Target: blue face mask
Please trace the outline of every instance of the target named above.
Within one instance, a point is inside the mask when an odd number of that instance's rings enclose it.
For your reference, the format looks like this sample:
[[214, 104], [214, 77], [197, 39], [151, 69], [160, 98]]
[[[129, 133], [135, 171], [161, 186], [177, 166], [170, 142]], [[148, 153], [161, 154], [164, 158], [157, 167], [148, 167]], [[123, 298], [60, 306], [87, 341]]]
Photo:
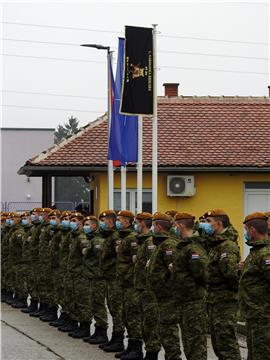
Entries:
[[70, 227], [70, 221], [68, 220], [63, 220], [61, 223], [61, 227], [65, 229], [71, 228]]
[[83, 228], [84, 233], [86, 234], [90, 234], [92, 231], [93, 233], [93, 229], [88, 225], [84, 225]]
[[181, 233], [180, 229], [177, 227], [176, 226], [174, 230], [177, 237], [180, 237]]
[[9, 221], [9, 225], [12, 226], [16, 225], [15, 224], [14, 220], [10, 219]]
[[39, 222], [42, 223], [44, 222], [44, 220], [43, 216], [40, 215], [39, 218]]
[[6, 219], [6, 223], [7, 225], [11, 225], [10, 222], [11, 219]]
[[250, 235], [248, 233], [246, 229], [244, 231], [244, 238], [245, 242], [249, 243], [248, 242], [252, 239], [250, 239]]
[[56, 227], [57, 225], [57, 221], [55, 219], [51, 219], [53, 220], [50, 220], [50, 224], [52, 227]]
[[107, 230], [108, 229], [108, 225], [103, 221], [100, 221], [99, 224], [101, 230]]
[[36, 221], [36, 215], [31, 214], [33, 215], [31, 215], [31, 220], [32, 222]]
[[78, 227], [78, 224], [75, 222], [70, 222], [70, 227], [72, 231], [76, 231]]
[[200, 223], [199, 228], [203, 229], [207, 235], [212, 235], [214, 234], [214, 230], [211, 224], [207, 222], [205, 223]]
[[120, 221], [116, 221], [116, 228], [117, 230], [121, 230], [122, 228], [122, 223]]
[[29, 221], [26, 219], [22, 219], [21, 222], [23, 226], [25, 226], [29, 224]]
[[139, 224], [135, 223], [134, 226], [134, 228], [135, 232], [140, 233], [141, 233], [142, 229], [141, 231], [141, 226]]

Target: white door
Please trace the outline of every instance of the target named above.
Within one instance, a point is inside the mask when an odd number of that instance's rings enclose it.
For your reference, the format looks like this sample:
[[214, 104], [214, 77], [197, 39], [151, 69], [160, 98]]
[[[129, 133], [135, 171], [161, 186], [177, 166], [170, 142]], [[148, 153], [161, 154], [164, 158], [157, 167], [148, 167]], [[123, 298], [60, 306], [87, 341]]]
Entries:
[[[270, 211], [270, 189], [245, 189], [245, 216], [253, 212], [258, 211], [264, 212], [266, 211]], [[248, 256], [249, 251], [249, 247], [245, 244], [244, 251], [244, 257]]]

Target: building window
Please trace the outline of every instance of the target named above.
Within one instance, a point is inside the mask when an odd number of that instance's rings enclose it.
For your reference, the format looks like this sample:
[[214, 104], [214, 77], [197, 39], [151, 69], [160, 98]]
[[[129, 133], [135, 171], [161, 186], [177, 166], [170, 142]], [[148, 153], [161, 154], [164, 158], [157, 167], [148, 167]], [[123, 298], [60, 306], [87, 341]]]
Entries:
[[[126, 200], [127, 206], [126, 205], [128, 211], [129, 210], [135, 213], [137, 212], [137, 191], [134, 189], [127, 189], [126, 195], [127, 194]], [[150, 190], [143, 190], [142, 201], [142, 210], [148, 212], [152, 213], [152, 191]], [[114, 207], [115, 211], [120, 211], [121, 209], [121, 190], [116, 190], [114, 190]]]

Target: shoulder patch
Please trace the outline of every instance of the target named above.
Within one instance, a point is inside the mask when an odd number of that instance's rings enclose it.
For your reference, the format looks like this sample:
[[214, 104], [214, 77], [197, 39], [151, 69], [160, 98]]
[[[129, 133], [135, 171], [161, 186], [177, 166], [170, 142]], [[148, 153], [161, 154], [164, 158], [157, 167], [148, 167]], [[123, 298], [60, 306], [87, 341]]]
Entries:
[[131, 247], [137, 247], [137, 242], [133, 241], [132, 243], [131, 241]]
[[270, 258], [266, 258], [268, 259], [265, 259], [265, 263], [266, 265], [270, 265]]
[[227, 256], [227, 252], [223, 252], [220, 257], [220, 259], [226, 258]]
[[167, 256], [172, 256], [173, 252], [172, 250], [165, 250], [166, 257]]
[[197, 253], [193, 252], [191, 257], [193, 261], [194, 260], [201, 258], [199, 257], [201, 256]]

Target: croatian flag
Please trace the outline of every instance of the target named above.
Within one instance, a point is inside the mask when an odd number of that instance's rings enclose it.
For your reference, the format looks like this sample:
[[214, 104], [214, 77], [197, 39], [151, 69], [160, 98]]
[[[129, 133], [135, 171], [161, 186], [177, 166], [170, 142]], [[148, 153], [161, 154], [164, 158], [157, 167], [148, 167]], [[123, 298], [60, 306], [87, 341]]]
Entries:
[[112, 66], [110, 66], [111, 80], [111, 121], [109, 142], [108, 157], [109, 160], [113, 160], [115, 166], [119, 165], [124, 166], [128, 163], [136, 163], [138, 160], [138, 117], [121, 114], [119, 114], [122, 89], [124, 62], [124, 55], [125, 39], [119, 38], [117, 71], [115, 83], [113, 77]]

